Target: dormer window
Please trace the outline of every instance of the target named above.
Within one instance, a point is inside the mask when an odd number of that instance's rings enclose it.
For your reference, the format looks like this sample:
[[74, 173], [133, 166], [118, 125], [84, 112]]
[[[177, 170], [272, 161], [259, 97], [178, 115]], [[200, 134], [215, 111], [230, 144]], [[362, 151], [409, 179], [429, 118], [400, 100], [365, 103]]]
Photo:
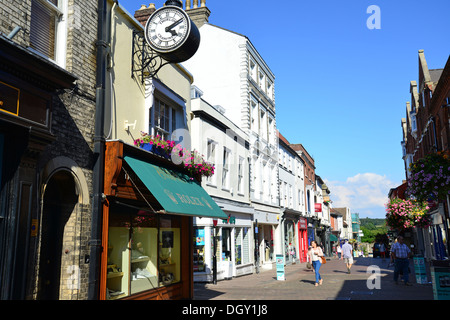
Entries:
[[198, 88], [197, 86], [193, 85], [191, 87], [191, 99], [195, 99], [200, 98], [203, 96], [203, 91]]

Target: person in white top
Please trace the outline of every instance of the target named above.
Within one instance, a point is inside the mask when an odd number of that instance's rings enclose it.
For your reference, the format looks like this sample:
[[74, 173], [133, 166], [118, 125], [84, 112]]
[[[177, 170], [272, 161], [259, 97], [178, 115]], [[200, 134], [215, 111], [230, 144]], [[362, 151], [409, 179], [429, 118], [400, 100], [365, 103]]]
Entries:
[[322, 263], [321, 262], [321, 257], [324, 256], [322, 249], [318, 246], [316, 241], [313, 240], [311, 243], [311, 249], [308, 253], [309, 255], [309, 259], [315, 272], [315, 286], [322, 285], [323, 281], [319, 272]]
[[348, 240], [345, 240], [345, 244], [342, 247], [342, 256], [347, 266], [347, 271], [349, 275], [351, 272], [351, 267], [353, 263], [353, 250], [352, 246], [348, 243]]
[[342, 250], [340, 244], [338, 244], [337, 247], [337, 253], [339, 260], [341, 258], [341, 254]]

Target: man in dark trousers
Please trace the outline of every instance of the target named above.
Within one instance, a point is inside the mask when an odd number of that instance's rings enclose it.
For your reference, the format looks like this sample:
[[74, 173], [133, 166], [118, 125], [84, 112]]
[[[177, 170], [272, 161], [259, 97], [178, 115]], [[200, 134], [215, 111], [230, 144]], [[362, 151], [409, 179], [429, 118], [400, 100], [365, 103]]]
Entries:
[[398, 277], [400, 273], [403, 273], [403, 278], [405, 285], [410, 286], [409, 279], [409, 259], [411, 255], [411, 252], [407, 245], [403, 243], [403, 237], [399, 236], [396, 243], [393, 244], [391, 251], [392, 257], [394, 260], [395, 267], [394, 272], [394, 280], [397, 285], [398, 283]]

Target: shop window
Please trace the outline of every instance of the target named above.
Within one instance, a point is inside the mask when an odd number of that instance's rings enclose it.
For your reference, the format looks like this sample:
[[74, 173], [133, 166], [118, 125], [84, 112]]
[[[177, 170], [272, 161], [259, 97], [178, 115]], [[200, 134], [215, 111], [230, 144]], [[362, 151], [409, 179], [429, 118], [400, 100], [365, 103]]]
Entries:
[[235, 261], [236, 265], [246, 264], [250, 263], [249, 239], [249, 235], [248, 230], [250, 229], [246, 227], [240, 228], [240, 227], [235, 229]]
[[241, 234], [242, 228], [236, 228], [235, 231], [235, 261], [236, 265], [241, 265], [242, 263], [242, 241]]
[[242, 236], [243, 236], [242, 252], [243, 260], [242, 258], [243, 264], [251, 263], [250, 262], [250, 246], [249, 229], [248, 227], [244, 227]]
[[194, 272], [204, 272], [205, 270], [205, 230], [203, 227], [199, 227], [194, 229], [195, 234], [194, 243], [193, 268]]
[[169, 216], [162, 217], [158, 215], [125, 207], [112, 206], [110, 213], [107, 272], [107, 299], [117, 299], [137, 293], [154, 289], [174, 283], [179, 282], [181, 277], [181, 252], [180, 227], [181, 223], [179, 217]]
[[231, 230], [227, 228], [222, 228], [222, 261], [231, 261]]

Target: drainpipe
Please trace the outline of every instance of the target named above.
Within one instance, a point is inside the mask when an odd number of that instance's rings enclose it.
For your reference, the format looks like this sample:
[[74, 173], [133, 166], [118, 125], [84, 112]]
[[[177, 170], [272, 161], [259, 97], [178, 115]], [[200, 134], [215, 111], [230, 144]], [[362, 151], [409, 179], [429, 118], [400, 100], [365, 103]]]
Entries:
[[89, 271], [89, 277], [88, 300], [98, 300], [99, 294], [99, 289], [102, 243], [101, 237], [102, 223], [102, 204], [104, 173], [104, 152], [105, 148], [104, 123], [106, 84], [107, 55], [108, 51], [107, 34], [107, 0], [98, 0], [98, 27], [96, 47], [97, 49], [96, 102], [95, 126], [94, 143], [94, 156], [93, 179], [93, 200], [91, 222], [91, 238], [89, 242], [90, 248]]

